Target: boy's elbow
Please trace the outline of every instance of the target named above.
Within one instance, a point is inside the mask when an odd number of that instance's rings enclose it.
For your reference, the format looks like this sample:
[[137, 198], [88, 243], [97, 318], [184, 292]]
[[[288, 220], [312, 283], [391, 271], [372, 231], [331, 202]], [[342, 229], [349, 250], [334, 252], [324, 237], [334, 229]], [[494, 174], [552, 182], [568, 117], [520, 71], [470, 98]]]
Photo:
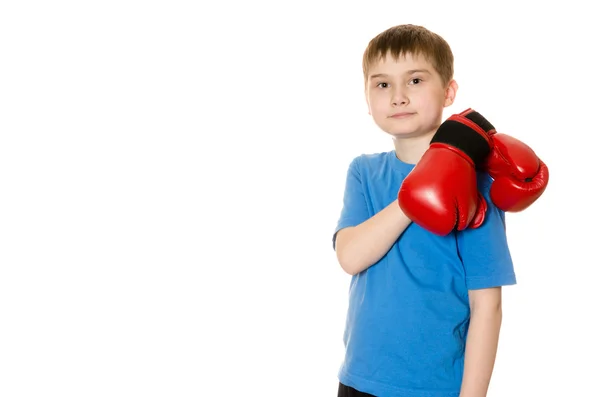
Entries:
[[350, 228], [346, 228], [339, 231], [336, 237], [336, 256], [339, 263], [343, 271], [352, 276], [353, 276], [360, 272], [356, 269], [358, 269], [358, 265], [356, 262], [356, 256], [351, 254], [348, 249], [347, 241], [349, 240], [349, 235]]
[[357, 265], [354, 263], [348, 258], [342, 254], [341, 255], [340, 251], [336, 251], [338, 262], [343, 271], [348, 274], [352, 276], [356, 275], [359, 272], [355, 269], [357, 269]]

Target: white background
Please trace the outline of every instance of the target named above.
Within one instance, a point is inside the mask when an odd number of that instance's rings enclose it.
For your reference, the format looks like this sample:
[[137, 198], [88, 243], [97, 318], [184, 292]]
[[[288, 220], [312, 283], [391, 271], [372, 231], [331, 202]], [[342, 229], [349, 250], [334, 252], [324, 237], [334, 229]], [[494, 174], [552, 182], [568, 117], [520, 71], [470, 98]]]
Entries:
[[391, 141], [369, 120], [362, 91], [361, 55], [370, 38], [398, 23], [421, 24], [445, 37], [454, 49], [459, 96], [446, 115], [474, 106], [499, 128], [529, 144], [549, 164], [551, 179], [545, 195], [526, 212], [507, 215], [509, 237], [519, 285], [505, 289], [503, 329], [489, 397], [600, 396], [598, 354], [598, 242], [597, 169], [598, 104], [597, 17], [581, 1], [535, 7], [524, 1], [511, 3], [374, 1], [236, 2], [128, 1], [78, 2], [4, 2], [0, 10], [0, 396], [35, 396], [335, 396], [349, 281], [335, 260], [330, 240], [339, 213], [348, 162], [358, 154], [392, 149]]

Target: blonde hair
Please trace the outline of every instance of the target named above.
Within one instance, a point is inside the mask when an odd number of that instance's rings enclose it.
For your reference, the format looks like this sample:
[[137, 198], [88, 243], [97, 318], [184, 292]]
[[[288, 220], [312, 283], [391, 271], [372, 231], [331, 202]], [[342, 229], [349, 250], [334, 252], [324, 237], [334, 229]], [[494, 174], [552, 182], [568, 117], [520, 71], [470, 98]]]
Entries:
[[448, 43], [440, 36], [421, 26], [409, 24], [405, 24], [392, 27], [382, 32], [373, 38], [369, 43], [363, 55], [363, 71], [365, 82], [366, 83], [371, 65], [385, 57], [389, 54], [396, 60], [401, 56], [408, 54], [416, 56], [423, 56], [427, 61], [431, 63], [435, 70], [440, 76], [444, 85], [448, 84], [452, 80], [454, 72], [454, 56]]

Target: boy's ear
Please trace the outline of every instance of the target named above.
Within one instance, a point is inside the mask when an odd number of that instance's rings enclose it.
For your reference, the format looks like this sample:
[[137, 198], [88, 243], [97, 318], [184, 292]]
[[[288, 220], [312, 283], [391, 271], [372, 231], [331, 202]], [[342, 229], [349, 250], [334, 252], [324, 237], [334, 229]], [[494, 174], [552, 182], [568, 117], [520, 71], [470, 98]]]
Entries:
[[453, 79], [449, 83], [445, 91], [445, 96], [444, 107], [448, 107], [448, 106], [452, 105], [455, 99], [458, 88], [458, 86], [457, 82]]

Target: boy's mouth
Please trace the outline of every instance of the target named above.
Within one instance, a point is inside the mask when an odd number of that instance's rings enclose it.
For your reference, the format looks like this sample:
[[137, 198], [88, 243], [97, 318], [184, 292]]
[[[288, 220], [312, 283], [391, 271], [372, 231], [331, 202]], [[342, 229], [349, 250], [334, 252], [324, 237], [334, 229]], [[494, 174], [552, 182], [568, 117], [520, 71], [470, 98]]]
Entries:
[[405, 112], [400, 112], [392, 115], [389, 117], [397, 119], [404, 118], [408, 117], [414, 114], [415, 113]]

